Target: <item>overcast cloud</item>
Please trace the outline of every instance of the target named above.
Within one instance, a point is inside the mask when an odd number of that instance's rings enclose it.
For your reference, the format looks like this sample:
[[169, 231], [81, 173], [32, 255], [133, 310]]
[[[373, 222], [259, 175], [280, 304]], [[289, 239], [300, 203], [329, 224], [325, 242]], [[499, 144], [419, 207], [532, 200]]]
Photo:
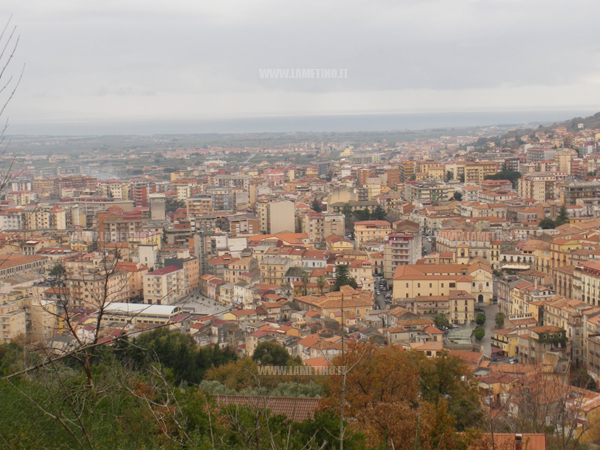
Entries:
[[[597, 20], [600, 15], [600, 1], [548, 0], [284, 0], [158, 1], [5, 0], [0, 7], [2, 19], [12, 15], [21, 39], [13, 70], [26, 63], [24, 79], [8, 113], [13, 124], [99, 121], [180, 120], [240, 117], [398, 112], [595, 108], [600, 102], [600, 43]], [[348, 69], [348, 79], [260, 79], [259, 69]]]

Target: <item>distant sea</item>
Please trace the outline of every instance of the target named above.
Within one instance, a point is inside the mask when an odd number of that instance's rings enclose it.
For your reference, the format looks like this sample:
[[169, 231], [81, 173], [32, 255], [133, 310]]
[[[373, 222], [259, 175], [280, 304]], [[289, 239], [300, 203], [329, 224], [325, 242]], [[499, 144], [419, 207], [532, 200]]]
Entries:
[[11, 135], [63, 135], [74, 136], [97, 135], [140, 135], [175, 134], [249, 133], [332, 132], [395, 131], [501, 125], [513, 125], [551, 123], [594, 114], [598, 110], [546, 110], [483, 112], [406, 113], [388, 114], [303, 116], [267, 117], [225, 119], [185, 120], [135, 121], [68, 123], [12, 123], [7, 132]]

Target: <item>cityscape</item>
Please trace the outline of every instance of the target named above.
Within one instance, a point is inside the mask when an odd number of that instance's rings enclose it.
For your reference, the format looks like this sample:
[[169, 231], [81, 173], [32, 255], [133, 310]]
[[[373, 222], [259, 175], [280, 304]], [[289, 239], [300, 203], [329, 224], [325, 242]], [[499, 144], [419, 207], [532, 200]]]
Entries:
[[0, 450], [600, 450], [600, 124], [597, 25], [598, 1], [476, 0], [277, 2], [271, 0], [100, 2], [6, 0], [0, 7], [3, 24], [0, 34]]
[[[221, 405], [253, 405], [248, 393], [254, 388], [291, 421], [305, 420], [340, 396], [334, 391], [340, 376], [354, 376], [344, 359], [356, 359], [364, 347], [371, 352], [401, 352], [387, 357], [446, 361], [461, 384], [468, 377], [477, 404], [464, 407], [480, 419], [459, 424], [465, 430], [480, 427], [486, 415], [497, 420], [498, 440], [514, 443], [516, 439], [541, 439], [569, 431], [569, 442], [590, 443], [599, 437], [595, 420], [600, 414], [600, 209], [600, 119], [598, 115], [543, 127], [484, 128], [395, 142], [306, 141], [270, 145], [228, 147], [205, 144], [192, 148], [193, 136], [122, 139], [80, 154], [43, 151], [45, 145], [62, 146], [60, 138], [15, 138], [15, 149], [1, 156], [10, 169], [6, 172], [0, 208], [1, 252], [0, 343], [44, 356], [39, 365], [71, 354], [76, 359], [100, 345], [114, 351], [128, 341], [153, 346], [173, 335], [195, 349], [218, 349], [223, 355], [209, 358], [204, 376], [179, 367], [174, 354], [157, 353], [178, 381], [196, 382]], [[240, 370], [244, 361], [253, 362], [255, 371], [268, 366], [295, 366], [303, 395], [275, 395], [246, 379], [242, 388], [222, 377], [217, 370]], [[507, 433], [536, 400], [543, 403], [542, 429], [531, 423], [522, 425], [529, 434]], [[365, 433], [366, 443], [377, 443], [382, 437], [369, 429], [371, 417], [356, 418], [347, 433]], [[547, 427], [560, 417], [564, 427], [548, 433]], [[485, 432], [469, 445], [488, 445]], [[532, 398], [532, 384], [549, 390]], [[103, 139], [97, 139], [75, 145], [99, 146]], [[293, 374], [283, 373], [273, 392]], [[302, 409], [301, 419], [294, 416], [293, 409]], [[565, 399], [561, 415], [555, 408]]]

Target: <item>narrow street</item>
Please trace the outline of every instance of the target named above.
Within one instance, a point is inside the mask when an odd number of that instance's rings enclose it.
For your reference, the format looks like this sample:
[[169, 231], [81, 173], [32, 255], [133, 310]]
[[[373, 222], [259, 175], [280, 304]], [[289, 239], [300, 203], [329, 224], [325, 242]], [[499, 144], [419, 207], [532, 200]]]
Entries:
[[485, 335], [481, 342], [483, 353], [491, 358], [491, 339], [495, 325], [495, 316], [498, 310], [498, 305], [496, 304], [494, 305], [488, 305], [480, 306], [486, 316], [486, 321], [484, 325]]

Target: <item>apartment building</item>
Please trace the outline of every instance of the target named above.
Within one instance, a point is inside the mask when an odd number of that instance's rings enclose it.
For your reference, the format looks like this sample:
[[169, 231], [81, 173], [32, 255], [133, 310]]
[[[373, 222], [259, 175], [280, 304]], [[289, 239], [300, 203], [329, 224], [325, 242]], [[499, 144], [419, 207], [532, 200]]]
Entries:
[[114, 302], [125, 302], [128, 300], [129, 286], [129, 281], [127, 273], [118, 271], [111, 274], [105, 275], [98, 273], [83, 273], [70, 275], [67, 280], [67, 286], [69, 290], [70, 302], [73, 306], [80, 308], [98, 308], [104, 305]]
[[436, 250], [440, 252], [450, 252], [456, 255], [457, 261], [463, 262], [476, 257], [480, 257], [492, 262], [492, 257], [493, 243], [495, 236], [493, 232], [448, 231], [439, 231], [436, 237]]
[[202, 194], [197, 197], [193, 198], [188, 198], [186, 202], [187, 213], [188, 217], [192, 217], [205, 215], [212, 214], [215, 210], [213, 203], [213, 197], [210, 195], [204, 195]]
[[4, 294], [0, 296], [0, 344], [8, 343], [12, 340], [19, 336], [25, 336], [27, 331], [27, 317], [23, 302], [22, 295], [15, 293], [10, 294]]
[[421, 181], [423, 182], [407, 183], [404, 186], [403, 196], [406, 201], [411, 202], [427, 203], [448, 201], [454, 192], [454, 188], [448, 184], [440, 181]]
[[310, 240], [314, 243], [322, 243], [325, 237], [324, 234], [324, 219], [325, 215], [321, 213], [318, 213], [312, 210], [308, 210], [299, 216], [300, 227], [300, 231], [307, 234]]
[[596, 180], [591, 181], [571, 181], [563, 183], [564, 201], [565, 206], [574, 206], [578, 204], [576, 200], [581, 199], [583, 200], [588, 199], [596, 199], [600, 198], [600, 181]]
[[185, 274], [185, 270], [173, 265], [145, 274], [144, 279], [143, 291], [144, 303], [152, 305], [169, 305], [174, 303], [184, 297], [188, 291]]
[[551, 148], [545, 147], [529, 147], [526, 152], [526, 162], [531, 163], [529, 162], [554, 160], [555, 155], [557, 150]]
[[519, 362], [523, 364], [537, 364], [542, 362], [546, 353], [549, 352], [558, 353], [565, 358], [567, 351], [567, 340], [565, 330], [555, 326], [543, 326], [539, 327], [524, 328], [518, 331], [518, 335], [517, 354], [519, 358]]
[[592, 306], [600, 306], [600, 261], [587, 261], [585, 262], [581, 262], [576, 265], [573, 274], [573, 298], [584, 302]]
[[276, 201], [270, 202], [266, 201], [257, 203], [257, 210], [259, 222], [259, 229], [262, 234], [273, 234], [285, 232], [295, 232], [295, 206], [293, 202], [285, 201]]
[[418, 296], [412, 299], [405, 300], [400, 302], [401, 306], [414, 314], [431, 316], [441, 313], [445, 314], [450, 323], [459, 324], [467, 324], [475, 319], [475, 308], [476, 300], [474, 296], [465, 291], [459, 290], [451, 290], [447, 296], [443, 295], [439, 296]]
[[2, 254], [0, 257], [0, 280], [13, 276], [29, 272], [43, 273], [50, 261], [48, 257], [39, 255]]
[[334, 235], [339, 236], [345, 236], [345, 217], [343, 214], [339, 214], [325, 213], [323, 223], [323, 238], [325, 239], [330, 236]]
[[524, 174], [518, 181], [518, 193], [521, 198], [533, 199], [539, 202], [543, 202], [560, 198], [560, 189], [568, 175], [565, 173], [559, 172]]
[[392, 280], [396, 269], [400, 265], [415, 264], [422, 255], [422, 236], [418, 231], [415, 233], [397, 233], [393, 232], [389, 233], [387, 241], [384, 246], [384, 259], [383, 263], [384, 269], [383, 274], [388, 280]]
[[259, 264], [262, 282], [265, 284], [276, 285], [285, 285], [285, 276], [287, 271], [291, 265], [291, 261], [289, 258], [273, 256], [266, 257], [263, 257]]
[[391, 230], [391, 225], [389, 222], [381, 220], [369, 220], [367, 221], [359, 221], [354, 224], [355, 241], [357, 249], [362, 249], [365, 243], [374, 241], [377, 242], [382, 242], [386, 240]]
[[578, 366], [583, 363], [585, 358], [584, 339], [584, 313], [592, 309], [592, 307], [586, 303], [578, 300], [555, 296], [550, 301], [544, 302], [542, 320], [544, 326], [555, 326], [566, 331], [567, 343], [567, 354], [572, 363]]

